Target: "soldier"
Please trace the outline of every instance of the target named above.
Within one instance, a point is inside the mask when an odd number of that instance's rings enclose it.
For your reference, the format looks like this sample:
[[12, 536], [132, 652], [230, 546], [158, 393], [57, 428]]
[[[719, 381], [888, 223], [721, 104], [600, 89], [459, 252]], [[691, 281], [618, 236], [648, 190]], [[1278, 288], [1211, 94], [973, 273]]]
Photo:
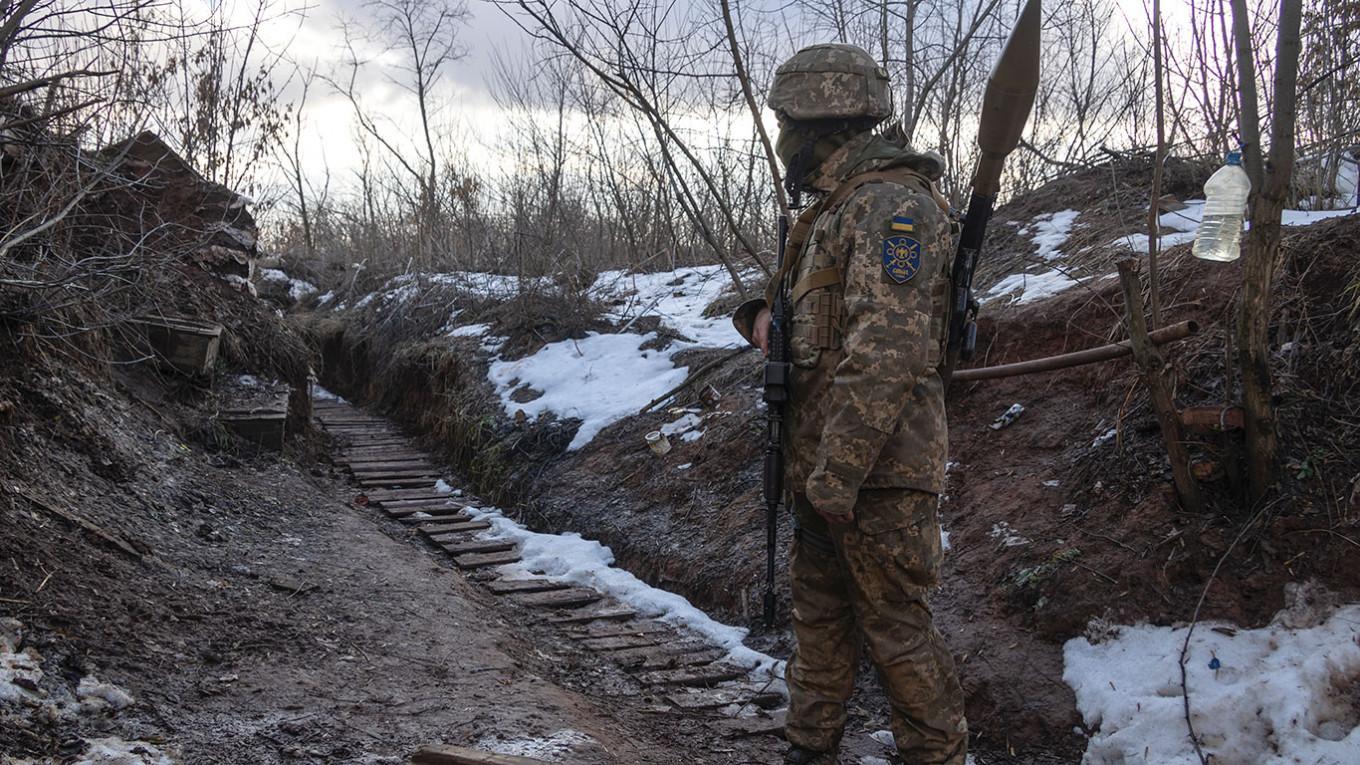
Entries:
[[766, 298], [740, 306], [733, 321], [746, 339], [768, 353], [769, 307], [782, 284], [788, 295], [791, 374], [784, 447], [795, 527], [791, 574], [796, 652], [788, 668], [787, 764], [835, 763], [863, 641], [880, 673], [892, 707], [892, 730], [905, 763], [965, 765], [967, 737], [962, 693], [951, 654], [933, 624], [926, 594], [936, 584], [942, 549], [936, 503], [944, 484], [947, 437], [943, 381], [938, 370], [946, 340], [952, 232], [946, 205], [934, 184], [943, 171], [939, 156], [912, 152], [903, 142], [871, 132], [892, 110], [887, 74], [862, 48], [828, 43], [804, 48], [778, 69], [767, 103], [781, 124], [776, 151], [785, 167], [789, 191], [808, 191], [817, 197], [791, 230], [785, 266], [766, 289]]

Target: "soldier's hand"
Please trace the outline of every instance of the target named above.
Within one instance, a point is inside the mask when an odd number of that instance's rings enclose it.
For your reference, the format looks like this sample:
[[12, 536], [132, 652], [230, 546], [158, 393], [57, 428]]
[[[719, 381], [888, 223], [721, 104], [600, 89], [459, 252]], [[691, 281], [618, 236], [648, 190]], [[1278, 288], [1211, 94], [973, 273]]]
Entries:
[[769, 308], [763, 308], [757, 313], [752, 326], [752, 343], [761, 350], [764, 355], [769, 356], [768, 340], [769, 338], [769, 332], [772, 320], [772, 315]]

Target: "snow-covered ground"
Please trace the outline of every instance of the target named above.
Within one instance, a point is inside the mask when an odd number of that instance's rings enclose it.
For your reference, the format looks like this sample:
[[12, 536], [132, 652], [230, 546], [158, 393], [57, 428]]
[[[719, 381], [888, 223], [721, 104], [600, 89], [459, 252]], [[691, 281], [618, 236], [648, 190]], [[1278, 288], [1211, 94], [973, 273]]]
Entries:
[[643, 615], [685, 628], [705, 637], [728, 652], [727, 661], [752, 670], [753, 676], [778, 678], [783, 676], [783, 662], [742, 645], [748, 630], [717, 622], [680, 595], [652, 587], [625, 570], [613, 566], [614, 556], [610, 548], [576, 533], [546, 534], [531, 531], [505, 516], [495, 507], [476, 508], [468, 506], [467, 511], [472, 517], [489, 522], [493, 527], [487, 532], [491, 537], [517, 542], [522, 561], [503, 567], [513, 574], [526, 575], [530, 572], [540, 572], [548, 577], [592, 588], [631, 606]]
[[[583, 422], [568, 448], [577, 449], [589, 443], [602, 429], [636, 412], [686, 379], [689, 368], [675, 365], [673, 358], [678, 352], [698, 348], [731, 348], [743, 342], [727, 316], [704, 317], [704, 310], [729, 289], [732, 280], [721, 266], [702, 266], [661, 273], [629, 274], [619, 271], [602, 273], [589, 291], [596, 298], [616, 305], [606, 315], [625, 329], [644, 316], [655, 316], [684, 339], [674, 340], [659, 348], [648, 347], [658, 339], [655, 332], [590, 333], [586, 338], [550, 343], [531, 356], [513, 360], [494, 359], [490, 365], [489, 378], [496, 387], [507, 415], [522, 411], [530, 419], [548, 411], [562, 418], [578, 418]], [[543, 394], [525, 403], [513, 401], [511, 394], [524, 385]]]
[[[1223, 623], [1200, 623], [1193, 633], [1186, 668], [1192, 716], [1204, 753], [1222, 765], [1356, 765], [1360, 757], [1360, 605], [1353, 605], [1323, 613], [1306, 607], [1282, 611], [1271, 626], [1247, 631]], [[1089, 730], [1093, 730], [1083, 765], [1200, 765], [1186, 726], [1179, 662], [1187, 627], [1119, 626], [1095, 643], [1084, 637], [1066, 643], [1064, 680], [1075, 690], [1077, 705]]]
[[[80, 678], [74, 688], [56, 674], [49, 676], [42, 670], [43, 658], [32, 646], [20, 649], [26, 629], [25, 625], [11, 617], [0, 620], [0, 713], [7, 706], [20, 707], [38, 719], [65, 720], [91, 719], [96, 730], [108, 731], [108, 720], [134, 703], [133, 697], [121, 688], [91, 675]], [[85, 752], [71, 762], [75, 765], [174, 765], [175, 760], [152, 744], [142, 741], [129, 741], [108, 735], [84, 740]], [[10, 758], [0, 755], [0, 761], [7, 765], [40, 765], [38, 760]]]
[[289, 297], [293, 300], [297, 301], [319, 290], [316, 286], [303, 280], [289, 277], [286, 273], [278, 269], [265, 268], [260, 270], [260, 278], [265, 281], [282, 282], [287, 284]]
[[[1007, 304], [1022, 305], [1033, 303], [1063, 292], [1080, 282], [1061, 266], [1049, 266], [1036, 271], [1008, 275], [980, 295], [981, 302], [1005, 300]], [[1077, 211], [1065, 210], [1060, 212], [1040, 214], [1019, 228], [1018, 234], [1029, 236], [1037, 248], [1036, 257], [1044, 261], [1060, 263], [1064, 256], [1062, 249], [1070, 235], [1078, 215]], [[1202, 219], [1204, 204], [1202, 200], [1187, 200], [1185, 209], [1162, 214], [1159, 218], [1161, 247], [1165, 248], [1193, 242]], [[1335, 210], [1284, 210], [1282, 218], [1283, 225], [1296, 227], [1309, 225], [1333, 218], [1356, 214], [1356, 208]], [[1149, 250], [1149, 237], [1145, 234], [1130, 234], [1110, 242], [1109, 246], [1146, 254]], [[1355, 193], [1351, 176], [1357, 173], [1354, 163], [1344, 166], [1339, 185], [1349, 189], [1352, 197]]]

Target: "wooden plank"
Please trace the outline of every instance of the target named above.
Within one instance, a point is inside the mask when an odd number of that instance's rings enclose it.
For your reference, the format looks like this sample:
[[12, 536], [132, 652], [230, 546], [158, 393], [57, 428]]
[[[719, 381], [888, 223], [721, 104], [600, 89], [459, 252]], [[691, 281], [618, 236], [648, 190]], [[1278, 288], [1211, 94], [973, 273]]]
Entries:
[[434, 539], [447, 537], [457, 534], [491, 529], [491, 524], [486, 521], [458, 521], [442, 522], [448, 519], [440, 519], [440, 522], [428, 522], [420, 527], [420, 532]]
[[536, 593], [527, 593], [512, 596], [515, 601], [522, 605], [541, 608], [578, 608], [601, 600], [603, 596], [595, 590], [586, 588], [569, 588], [560, 590]]
[[468, 554], [454, 557], [454, 562], [460, 569], [472, 570], [517, 562], [521, 559], [518, 551], [508, 551], [507, 552], [480, 554]]
[[732, 704], [751, 704], [764, 708], [779, 703], [782, 699], [778, 693], [748, 688], [720, 688], [716, 689], [695, 690], [678, 693], [668, 694], [665, 699], [682, 710], [695, 711], [716, 709]]
[[438, 468], [415, 468], [413, 469], [388, 469], [366, 470], [351, 470], [356, 479], [363, 481], [399, 479], [418, 478], [425, 477], [436, 479], [442, 474]]
[[[409, 514], [398, 516], [392, 516], [404, 524], [420, 526], [426, 524], [437, 523], [454, 525], [476, 523], [470, 516], [460, 513], [450, 515], [438, 514], [428, 510], [417, 510]], [[432, 538], [436, 542], [443, 540]]]
[[[717, 648], [705, 648], [700, 650], [675, 654], [658, 652], [647, 656], [632, 668], [644, 670], [657, 670], [706, 665], [724, 658], [728, 655], [728, 650]], [[614, 658], [616, 654], [611, 654], [609, 658]]]
[[569, 628], [566, 634], [575, 639], [581, 639], [611, 637], [625, 635], [640, 635], [661, 632], [673, 634], [673, 628], [660, 622], [648, 620], [628, 622], [616, 624], [604, 624], [581, 627]]
[[751, 717], [739, 717], [715, 721], [716, 726], [728, 736], [733, 737], [747, 737], [763, 735], [783, 736], [786, 716], [786, 710], [776, 710], [764, 713], [769, 716]]
[[381, 460], [369, 461], [352, 460], [342, 462], [351, 469], [357, 471], [369, 471], [385, 469], [394, 469], [398, 470], [409, 469], [434, 468], [433, 464], [424, 458], [394, 459], [385, 458]]
[[[628, 668], [647, 669], [658, 669], [671, 668], [683, 665], [678, 661], [679, 657], [717, 649], [700, 639], [688, 638], [660, 644], [612, 651], [608, 654], [608, 658]], [[715, 659], [724, 656], [726, 652], [721, 652]]]
[[[396, 509], [440, 507], [452, 507], [461, 509], [467, 507], [466, 503], [452, 498], [447, 495], [436, 494], [426, 498], [421, 498], [390, 500], [379, 500], [375, 502], [388, 509]], [[371, 496], [370, 503], [375, 503]]]
[[429, 459], [428, 453], [421, 450], [406, 448], [400, 445], [393, 446], [354, 448], [341, 448], [335, 452], [334, 459], [340, 462], [357, 462], [378, 460], [413, 459]]
[[580, 641], [583, 646], [589, 650], [598, 652], [611, 651], [648, 646], [660, 645], [667, 642], [672, 637], [661, 633], [638, 635], [627, 635], [597, 638], [588, 638]]
[[483, 751], [448, 745], [427, 745], [420, 748], [413, 756], [411, 762], [415, 765], [549, 765], [548, 761], [517, 756], [496, 754]]
[[624, 620], [631, 619], [637, 616], [637, 612], [630, 607], [619, 605], [597, 605], [592, 607], [563, 612], [548, 618], [549, 624], [581, 624], [596, 620]]
[[414, 523], [436, 519], [452, 523], [470, 521], [471, 517], [462, 512], [462, 508], [451, 506], [439, 507], [393, 508], [383, 508], [384, 512], [390, 517], [402, 520], [409, 520]]
[[690, 667], [644, 672], [637, 675], [638, 681], [650, 685], [675, 685], [689, 687], [712, 687], [719, 683], [744, 677], [748, 671], [731, 665], [715, 663], [696, 667]]
[[434, 490], [434, 479], [430, 478], [367, 478], [359, 480], [359, 486], [368, 487], [394, 487], [394, 489], [414, 489], [419, 486], [427, 486]]
[[545, 578], [536, 578], [532, 579], [505, 579], [488, 582], [487, 587], [493, 594], [506, 595], [517, 593], [532, 593], [545, 592], [565, 589], [570, 585]]
[[465, 554], [502, 552], [515, 549], [515, 542], [507, 540], [475, 540], [469, 542], [443, 543], [439, 546], [447, 552], [456, 556]]
[[455, 497], [450, 494], [443, 494], [423, 489], [411, 489], [383, 490], [379, 489], [368, 493], [367, 495], [371, 501], [437, 498], [445, 497], [462, 501], [465, 498]]

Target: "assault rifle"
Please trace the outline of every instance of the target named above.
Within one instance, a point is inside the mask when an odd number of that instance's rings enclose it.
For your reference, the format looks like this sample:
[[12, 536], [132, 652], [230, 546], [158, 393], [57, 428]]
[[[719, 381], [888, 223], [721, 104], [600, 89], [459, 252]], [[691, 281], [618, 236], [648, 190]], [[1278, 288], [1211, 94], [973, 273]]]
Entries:
[[[777, 520], [783, 499], [784, 462], [782, 449], [784, 410], [789, 397], [788, 382], [791, 365], [786, 323], [788, 307], [785, 287], [782, 278], [776, 286], [774, 303], [771, 307], [771, 322], [767, 339], [768, 354], [764, 371], [764, 399], [767, 410], [767, 436], [764, 459], [763, 484], [763, 496], [766, 504], [767, 548], [767, 574], [763, 605], [765, 626], [770, 629], [774, 624], [776, 604], [775, 587], [775, 564]], [[780, 215], [778, 222], [777, 265], [776, 274], [782, 274], [786, 252], [789, 224], [787, 215]]]
[[972, 294], [973, 275], [1000, 186], [1000, 178], [1006, 157], [1017, 147], [1030, 114], [1039, 83], [1041, 0], [1028, 0], [995, 66], [985, 91], [978, 135], [980, 157], [971, 184], [971, 195], [952, 268], [952, 300], [945, 368], [947, 381], [960, 359], [971, 360], [976, 346], [976, 318], [979, 306]]

